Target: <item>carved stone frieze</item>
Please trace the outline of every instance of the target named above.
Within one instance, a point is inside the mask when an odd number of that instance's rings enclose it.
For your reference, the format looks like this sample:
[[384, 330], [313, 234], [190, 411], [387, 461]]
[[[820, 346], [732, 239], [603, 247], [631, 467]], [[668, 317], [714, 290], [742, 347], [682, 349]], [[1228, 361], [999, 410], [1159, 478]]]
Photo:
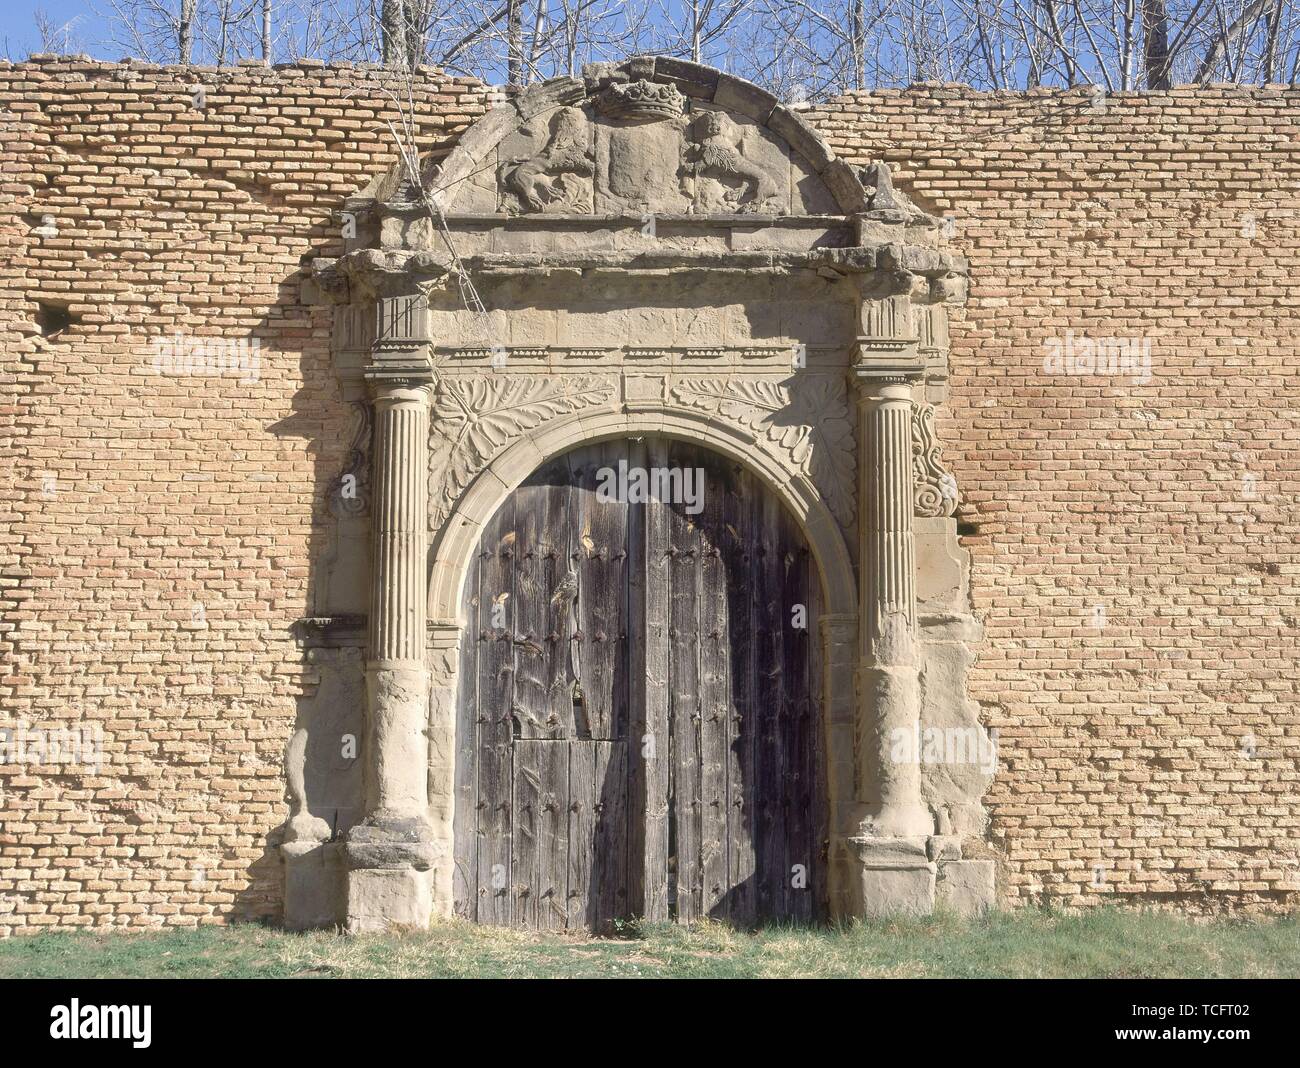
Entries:
[[773, 379], [745, 376], [688, 376], [679, 378], [670, 386], [670, 399], [678, 404], [712, 413], [752, 430], [760, 444], [775, 453], [782, 462], [810, 476], [833, 514], [846, 530], [855, 523], [855, 490], [856, 454], [852, 419], [845, 384], [838, 376], [812, 375]]
[[606, 375], [501, 374], [441, 378], [433, 403], [429, 496], [430, 528], [436, 529], [465, 488], [508, 444], [551, 419], [610, 401], [618, 392], [618, 378]]
[[914, 514], [923, 517], [949, 517], [955, 514], [958, 498], [956, 479], [943, 464], [941, 451], [934, 429], [935, 408], [931, 404], [919, 403], [913, 406], [911, 426], [914, 502]]

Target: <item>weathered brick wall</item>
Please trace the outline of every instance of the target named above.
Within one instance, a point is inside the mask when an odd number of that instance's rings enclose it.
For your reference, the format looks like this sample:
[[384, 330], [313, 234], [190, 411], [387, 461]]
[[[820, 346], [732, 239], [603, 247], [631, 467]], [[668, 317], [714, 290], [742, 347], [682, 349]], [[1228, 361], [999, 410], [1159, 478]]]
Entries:
[[[303, 304], [298, 275], [303, 257], [341, 251], [333, 210], [394, 160], [384, 120], [395, 116], [376, 73], [315, 67], [204, 72], [66, 62], [0, 66], [0, 255], [5, 490], [0, 505], [0, 725], [40, 729], [78, 720], [102, 724], [107, 757], [98, 775], [66, 765], [0, 765], [0, 929], [53, 924], [180, 924], [277, 915], [281, 890], [279, 858], [266, 836], [285, 819], [283, 757], [300, 694], [313, 686], [291, 627], [310, 611], [309, 562], [325, 531], [324, 487], [345, 464], [349, 412], [338, 396], [329, 356], [330, 309]], [[178, 333], [261, 340], [258, 376], [154, 374], [151, 339]], [[482, 89], [431, 76], [417, 92], [422, 138], [435, 146], [483, 111]], [[41, 338], [35, 322], [38, 301], [65, 303], [80, 321], [56, 338]], [[54, 215], [57, 237], [32, 234], [41, 214]], [[204, 109], [194, 107], [193, 83], [206, 84]]]
[[[1300, 464], [1288, 280], [1299, 254], [1295, 93], [1221, 90], [1110, 98], [1098, 112], [1081, 93], [1003, 96], [929, 88], [837, 101], [813, 117], [846, 156], [890, 159], [901, 187], [956, 218], [951, 243], [973, 257], [973, 301], [954, 329], [952, 398], [939, 420], [974, 555], [974, 599], [989, 632], [973, 685], [1001, 739], [1003, 765], [990, 799], [1007, 900], [1093, 901], [1120, 895], [1197, 907], [1283, 907], [1296, 886], [1300, 826], [1296, 510]], [[328, 529], [323, 489], [343, 465], [349, 420], [328, 364], [329, 309], [304, 300], [301, 261], [340, 250], [332, 211], [393, 161], [381, 73], [317, 66], [213, 72], [45, 60], [0, 67], [0, 371], [4, 381], [0, 528], [0, 725], [34, 729], [94, 721], [105, 734], [103, 767], [0, 764], [0, 932], [56, 924], [189, 924], [278, 914], [281, 870], [267, 837], [286, 817], [281, 761], [300, 697], [314, 686], [291, 627], [311, 611], [310, 564]], [[1151, 380], [1044, 373], [1044, 343], [1066, 334], [1150, 338]], [[260, 339], [258, 376], [155, 374], [154, 339], [178, 334]], [[427, 75], [415, 91], [423, 143], [437, 147], [484, 110], [483, 87]], [[38, 303], [67, 306], [77, 321], [56, 337], [40, 337]], [[48, 213], [58, 234], [36, 233]]]
[[[1000, 736], [1002, 766], [990, 796], [993, 847], [1005, 858], [1002, 887], [1012, 902], [1138, 900], [1201, 910], [1295, 907], [1300, 883], [1300, 406], [1297, 299], [1291, 282], [1300, 267], [1300, 91], [1208, 89], [1094, 98], [1088, 93], [981, 94], [958, 87], [863, 94], [819, 108], [813, 120], [846, 158], [890, 160], [900, 187], [954, 218], [951, 243], [972, 258], [972, 300], [953, 328], [951, 400], [939, 417], [939, 432], [964, 497], [960, 515], [973, 556], [973, 598], [988, 635], [971, 687]], [[1076, 340], [1123, 337], [1150, 342], [1150, 375], [1046, 373], [1045, 361], [1070, 330]]]

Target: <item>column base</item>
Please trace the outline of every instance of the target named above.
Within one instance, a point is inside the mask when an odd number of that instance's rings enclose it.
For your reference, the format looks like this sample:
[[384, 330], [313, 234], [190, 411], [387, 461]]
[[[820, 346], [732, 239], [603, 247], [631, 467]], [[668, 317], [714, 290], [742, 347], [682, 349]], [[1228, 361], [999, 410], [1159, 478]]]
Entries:
[[857, 899], [843, 903], [853, 914], [868, 919], [885, 919], [902, 916], [925, 916], [941, 910], [965, 918], [979, 917], [996, 907], [996, 863], [990, 859], [962, 859], [959, 839], [949, 836], [915, 836], [895, 837], [867, 835], [844, 840], [848, 863], [853, 870], [854, 884], [850, 891]]
[[346, 926], [348, 934], [404, 928], [426, 928], [431, 920], [437, 867], [445, 852], [434, 838], [431, 825], [426, 818], [381, 812], [374, 814], [350, 830], [346, 844], [347, 878]]
[[868, 919], [883, 919], [901, 916], [926, 916], [934, 911], [938, 865], [929, 859], [927, 836], [903, 837], [863, 836], [848, 840], [856, 856], [860, 890], [859, 915]]
[[410, 868], [395, 869], [365, 869], [349, 871], [347, 878], [347, 910], [346, 929], [348, 934], [427, 928], [431, 920], [433, 891], [433, 873], [428, 870], [421, 871]]
[[336, 927], [344, 923], [346, 910], [346, 868], [343, 845], [339, 842], [294, 841], [284, 844], [281, 848], [285, 869], [285, 889], [283, 925], [287, 930], [296, 931]]

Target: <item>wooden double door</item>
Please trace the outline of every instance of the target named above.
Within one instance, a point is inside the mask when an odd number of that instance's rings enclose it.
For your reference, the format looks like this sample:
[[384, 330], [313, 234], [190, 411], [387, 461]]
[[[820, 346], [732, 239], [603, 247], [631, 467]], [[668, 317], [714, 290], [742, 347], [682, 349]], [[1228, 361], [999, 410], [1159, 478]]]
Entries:
[[824, 914], [825, 787], [820, 708], [819, 578], [805, 539], [790, 514], [745, 468], [706, 449], [656, 437], [586, 446], [547, 463], [510, 495], [486, 529], [465, 591], [457, 733], [454, 897], [457, 914], [480, 922], [546, 929], [609, 929], [620, 919], [687, 920], [707, 916], [747, 925], [768, 920], [811, 920]]

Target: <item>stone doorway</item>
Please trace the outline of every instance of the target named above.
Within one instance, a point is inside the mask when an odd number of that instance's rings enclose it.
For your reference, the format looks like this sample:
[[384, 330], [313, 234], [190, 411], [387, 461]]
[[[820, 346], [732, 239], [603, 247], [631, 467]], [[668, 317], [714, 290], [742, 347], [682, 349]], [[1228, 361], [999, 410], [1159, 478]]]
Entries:
[[[343, 693], [365, 692], [358, 821], [343, 842], [326, 841], [319, 811], [326, 770], [308, 756], [332, 709], [307, 710], [287, 757], [292, 809], [285, 849], [290, 923], [307, 926], [342, 914], [350, 931], [423, 924], [456, 911], [456, 821], [463, 819], [456, 719], [466, 682], [464, 593], [484, 536], [503, 502], [543, 464], [587, 444], [652, 435], [696, 443], [742, 465], [796, 518], [816, 560], [826, 607], [815, 630], [824, 683], [808, 692], [822, 706], [830, 916], [929, 913], [938, 901], [975, 912], [993, 900], [993, 861], [962, 854], [967, 845], [983, 850], [985, 770], [898, 757], [898, 746], [931, 728], [984, 736], [965, 679], [981, 629], [970, 611], [965, 554], [957, 541], [957, 483], [942, 464], [934, 411], [947, 395], [948, 308], [964, 300], [967, 263], [945, 246], [941, 222], [893, 187], [888, 167], [842, 160], [796, 111], [726, 73], [661, 57], [637, 57], [526, 89], [467, 130], [452, 151], [396, 168], [346, 205], [358, 224], [341, 257], [314, 261], [313, 278], [335, 301], [334, 356], [343, 396], [364, 414], [347, 471], [365, 488], [358, 507], [342, 510], [330, 559], [331, 582], [311, 626]], [[689, 913], [688, 879], [683, 869], [673, 904]], [[634, 766], [635, 731], [623, 760]], [[628, 856], [651, 855], [629, 839]]]
[[[810, 920], [826, 913], [826, 788], [820, 700], [820, 584], [813, 556], [793, 516], [741, 464], [695, 445], [651, 436], [584, 446], [545, 463], [507, 498], [485, 529], [464, 593], [457, 731], [454, 910], [466, 919], [534, 928], [607, 930], [620, 918], [691, 920], [705, 916], [745, 925], [768, 920]], [[643, 498], [641, 472], [679, 493], [672, 501]], [[671, 488], [663, 473], [680, 476]]]

